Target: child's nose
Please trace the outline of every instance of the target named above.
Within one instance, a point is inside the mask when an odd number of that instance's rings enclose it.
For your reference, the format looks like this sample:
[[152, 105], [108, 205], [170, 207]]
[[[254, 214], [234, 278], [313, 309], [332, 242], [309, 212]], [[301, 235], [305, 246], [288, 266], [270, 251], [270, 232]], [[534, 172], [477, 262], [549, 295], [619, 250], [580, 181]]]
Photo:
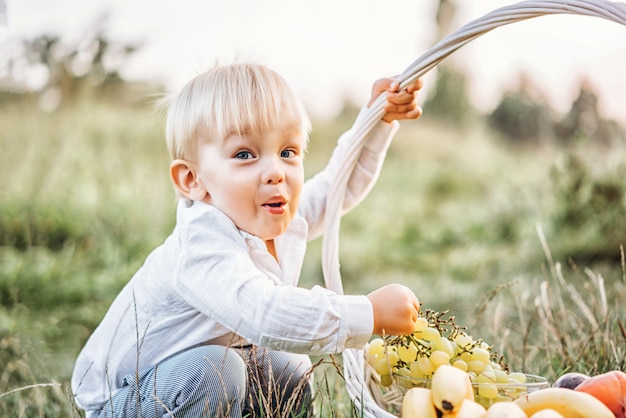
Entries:
[[266, 166], [263, 175], [263, 182], [267, 184], [281, 183], [284, 179], [284, 172], [281, 166], [281, 162], [277, 159], [271, 159]]

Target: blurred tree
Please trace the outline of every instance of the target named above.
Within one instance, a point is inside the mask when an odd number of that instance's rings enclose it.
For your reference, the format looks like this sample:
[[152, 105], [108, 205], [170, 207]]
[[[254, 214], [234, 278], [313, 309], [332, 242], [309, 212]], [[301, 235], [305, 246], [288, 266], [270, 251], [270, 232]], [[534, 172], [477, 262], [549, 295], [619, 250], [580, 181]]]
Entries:
[[464, 126], [473, 108], [468, 98], [466, 77], [460, 72], [449, 66], [439, 65], [434, 88], [426, 101], [425, 106], [427, 113], [435, 118], [452, 124], [456, 126]]
[[[447, 60], [438, 65], [435, 86], [424, 105], [427, 110], [427, 114], [433, 117], [458, 126], [463, 126], [468, 119], [468, 116], [472, 108], [467, 92], [467, 83], [465, 75]], [[436, 14], [437, 30], [437, 36], [438, 40], [442, 39], [449, 34], [456, 14], [457, 7], [454, 0], [439, 0]]]
[[[139, 45], [132, 43], [111, 41], [105, 31], [109, 20], [104, 16], [98, 19], [77, 45], [64, 44], [58, 36], [45, 34], [21, 41], [21, 44], [11, 49], [12, 53], [4, 56], [0, 61], [0, 90], [27, 95], [33, 93], [39, 97], [41, 105], [50, 111], [62, 104], [73, 101], [83, 89], [95, 89], [98, 94], [114, 95], [124, 83], [119, 72], [131, 56], [139, 49]], [[0, 101], [6, 95], [0, 93]]]
[[441, 39], [447, 35], [450, 31], [455, 15], [456, 15], [457, 7], [454, 0], [438, 0], [438, 5], [436, 15], [437, 29], [438, 27], [437, 38]]
[[563, 144], [570, 144], [574, 141], [580, 141], [593, 140], [595, 144], [609, 145], [615, 141], [622, 142], [626, 139], [626, 134], [623, 128], [615, 122], [602, 118], [598, 109], [598, 97], [589, 84], [582, 80], [579, 95], [573, 102], [569, 111], [561, 120], [555, 116], [543, 97], [524, 74], [520, 78], [520, 86], [517, 91], [504, 94], [499, 104], [487, 118], [491, 126], [511, 141], [536, 143], [556, 140]]
[[583, 82], [580, 88], [579, 95], [572, 104], [569, 112], [563, 121], [557, 124], [559, 136], [565, 139], [573, 138], [579, 132], [585, 136], [591, 137], [598, 131], [600, 123], [600, 116], [597, 107], [598, 98], [587, 83]]
[[598, 98], [588, 81], [582, 80], [579, 95], [572, 104], [569, 111], [562, 121], [556, 124], [555, 131], [558, 139], [564, 142], [568, 142], [574, 140], [581, 140], [590, 139], [597, 143], [608, 145], [615, 140], [624, 140], [626, 136], [623, 129], [614, 121], [606, 120], [600, 115], [598, 108]]
[[554, 122], [551, 116], [551, 109], [541, 100], [534, 99], [534, 86], [526, 76], [522, 74], [517, 91], [506, 93], [502, 96], [500, 103], [488, 117], [488, 122], [494, 129], [503, 134], [509, 139], [515, 142], [531, 142], [536, 143], [553, 138], [553, 126]]

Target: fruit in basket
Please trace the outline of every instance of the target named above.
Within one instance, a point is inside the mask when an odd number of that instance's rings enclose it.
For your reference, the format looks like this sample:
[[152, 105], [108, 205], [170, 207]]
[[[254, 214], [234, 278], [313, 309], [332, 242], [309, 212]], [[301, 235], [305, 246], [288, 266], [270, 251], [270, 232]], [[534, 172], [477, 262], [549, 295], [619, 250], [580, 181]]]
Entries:
[[552, 409], [566, 418], [615, 418], [613, 412], [603, 403], [592, 395], [581, 391], [552, 387], [529, 393], [513, 401], [530, 417], [537, 412], [547, 409]]
[[442, 365], [451, 366], [465, 372], [470, 376], [477, 402], [486, 407], [496, 401], [511, 400], [530, 390], [539, 388], [543, 383], [539, 377], [534, 377], [530, 385], [526, 382], [527, 375], [511, 371], [500, 356], [493, 352], [491, 346], [481, 339], [476, 339], [467, 333], [465, 328], [455, 324], [454, 317], [443, 317], [447, 312], [441, 313], [426, 309], [420, 310], [414, 332], [404, 336], [385, 336], [372, 339], [366, 350], [366, 359], [372, 370], [377, 373], [383, 386], [397, 385], [403, 388], [421, 386], [431, 388], [430, 384], [434, 374]]
[[436, 408], [445, 413], [457, 412], [465, 399], [474, 400], [474, 394], [469, 375], [463, 371], [450, 365], [443, 364], [433, 373], [431, 387], [433, 402]]
[[590, 378], [590, 376], [580, 373], [570, 372], [562, 375], [557, 379], [553, 385], [555, 387], [560, 387], [570, 389], [574, 389], [584, 381]]
[[541, 410], [533, 414], [530, 418], [564, 418], [564, 416], [553, 409], [549, 408], [547, 409]]
[[488, 408], [486, 418], [527, 418], [526, 413], [516, 404], [511, 401], [504, 401], [502, 402], [498, 402], [493, 404]]
[[437, 418], [437, 413], [432, 398], [431, 389], [415, 387], [408, 390], [405, 395], [402, 402], [402, 418]]
[[464, 399], [461, 403], [456, 413], [448, 414], [444, 414], [443, 417], [464, 418], [483, 418], [487, 417], [487, 412], [485, 408], [481, 405], [469, 399]]
[[616, 418], [626, 418], [626, 373], [618, 370], [612, 371], [590, 377], [576, 387], [574, 391], [586, 393], [592, 395], [599, 400], [612, 411]]

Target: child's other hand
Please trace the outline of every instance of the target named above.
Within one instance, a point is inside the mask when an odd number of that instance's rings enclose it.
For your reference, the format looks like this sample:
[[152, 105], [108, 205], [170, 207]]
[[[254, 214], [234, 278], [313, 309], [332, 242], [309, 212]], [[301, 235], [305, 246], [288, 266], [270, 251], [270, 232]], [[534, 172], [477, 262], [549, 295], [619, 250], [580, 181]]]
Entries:
[[418, 299], [410, 289], [402, 285], [396, 284], [390, 284], [371, 292], [368, 297], [373, 306], [374, 320], [374, 328], [373, 333], [379, 335], [408, 335], [414, 331], [415, 325], [420, 307]]
[[372, 94], [371, 99], [368, 104], [368, 107], [372, 105], [377, 97], [384, 92], [387, 92], [387, 101], [384, 108], [386, 112], [381, 119], [387, 122], [392, 122], [393, 120], [412, 119], [416, 119], [420, 117], [422, 113], [421, 107], [416, 104], [416, 100], [417, 92], [421, 89], [423, 84], [421, 79], [418, 79], [400, 91], [400, 83], [390, 78], [383, 78], [375, 82], [372, 88]]

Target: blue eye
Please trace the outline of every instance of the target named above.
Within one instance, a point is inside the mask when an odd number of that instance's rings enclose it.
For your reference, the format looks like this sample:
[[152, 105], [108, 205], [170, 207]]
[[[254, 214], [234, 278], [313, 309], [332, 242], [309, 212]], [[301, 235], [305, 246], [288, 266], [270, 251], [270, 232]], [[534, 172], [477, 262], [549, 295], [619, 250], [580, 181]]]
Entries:
[[253, 154], [249, 151], [240, 151], [235, 154], [234, 158], [239, 159], [245, 159], [243, 160], [251, 159], [253, 158]]
[[286, 150], [281, 151], [281, 158], [291, 158], [295, 157], [296, 154], [294, 150], [290, 149], [286, 149]]

